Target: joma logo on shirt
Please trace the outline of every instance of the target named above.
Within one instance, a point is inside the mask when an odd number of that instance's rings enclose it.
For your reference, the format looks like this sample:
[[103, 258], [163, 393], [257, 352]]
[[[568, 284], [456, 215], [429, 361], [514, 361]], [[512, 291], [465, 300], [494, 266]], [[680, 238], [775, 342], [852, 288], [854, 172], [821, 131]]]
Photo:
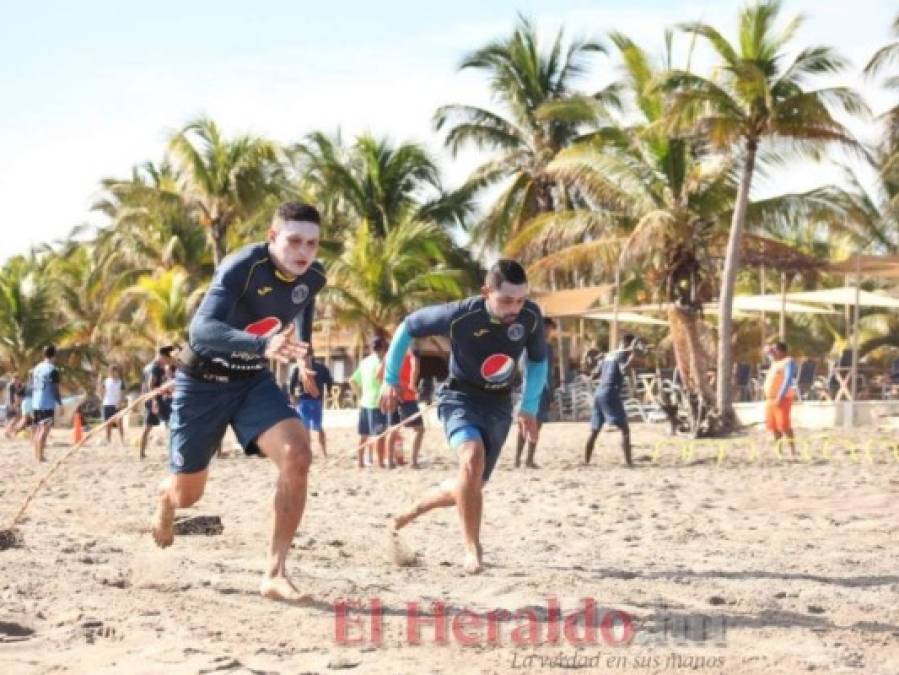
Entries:
[[488, 333], [489, 333], [489, 329], [483, 328], [474, 332], [474, 337], [480, 337]]
[[264, 296], [271, 292], [272, 292], [273, 288], [269, 286], [266, 286], [262, 287], [257, 290], [257, 294], [260, 296]]

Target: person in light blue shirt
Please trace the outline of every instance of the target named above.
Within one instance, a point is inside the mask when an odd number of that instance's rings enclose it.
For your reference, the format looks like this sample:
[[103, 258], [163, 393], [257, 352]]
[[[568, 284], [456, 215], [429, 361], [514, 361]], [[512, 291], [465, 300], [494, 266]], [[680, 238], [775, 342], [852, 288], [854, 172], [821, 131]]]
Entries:
[[460, 515], [466, 553], [463, 568], [467, 574], [481, 572], [483, 554], [479, 536], [482, 516], [482, 490], [496, 464], [513, 420], [511, 393], [517, 361], [527, 351], [524, 388], [518, 418], [529, 441], [536, 441], [538, 410], [547, 375], [546, 348], [542, 314], [538, 306], [527, 298], [528, 286], [525, 269], [515, 260], [500, 260], [490, 269], [480, 295], [452, 303], [423, 308], [409, 315], [396, 331], [387, 354], [381, 409], [393, 413], [402, 399], [400, 380], [401, 365], [412, 339], [439, 335], [448, 336], [450, 343], [449, 380], [438, 393], [438, 413], [450, 445], [459, 454], [459, 472], [456, 479], [445, 481], [424, 495], [412, 509], [396, 517], [392, 524], [394, 534], [419, 516], [435, 508], [457, 507]]
[[55, 346], [49, 345], [43, 350], [44, 360], [33, 369], [32, 378], [32, 422], [34, 430], [32, 441], [35, 457], [39, 463], [45, 461], [44, 452], [51, 427], [53, 423], [56, 407], [62, 405], [59, 387], [60, 378], [58, 369], [55, 364], [56, 350]]

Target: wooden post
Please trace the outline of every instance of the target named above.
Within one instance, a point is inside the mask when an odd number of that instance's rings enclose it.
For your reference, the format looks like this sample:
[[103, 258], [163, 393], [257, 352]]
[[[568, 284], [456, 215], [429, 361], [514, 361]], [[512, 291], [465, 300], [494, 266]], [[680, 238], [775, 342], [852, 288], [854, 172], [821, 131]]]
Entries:
[[856, 252], [856, 259], [855, 290], [855, 307], [852, 338], [851, 385], [851, 394], [852, 400], [849, 408], [850, 412], [848, 422], [848, 426], [854, 426], [856, 403], [858, 391], [859, 338], [860, 300], [861, 266], [860, 252]]
[[613, 319], [610, 327], [608, 351], [610, 352], [617, 348], [619, 327], [618, 322], [618, 318], [620, 302], [620, 287], [621, 267], [620, 258], [616, 261], [615, 274], [614, 294], [613, 303]]
[[[763, 309], [760, 314], [760, 330], [761, 334], [760, 339], [761, 346], [762, 360], [764, 359], [764, 354], [766, 346], [767, 320], [766, 313]], [[761, 295], [765, 296], [767, 291], [766, 274], [766, 266], [763, 264], [760, 269], [760, 277]]]
[[786, 340], [786, 303], [787, 281], [785, 272], [781, 272], [781, 306], [780, 315], [779, 338], [782, 342]]
[[559, 382], [564, 382], [565, 380], [564, 358], [563, 353], [563, 329], [564, 321], [561, 316], [558, 319], [558, 330], [557, 334], [558, 352], [559, 378]]

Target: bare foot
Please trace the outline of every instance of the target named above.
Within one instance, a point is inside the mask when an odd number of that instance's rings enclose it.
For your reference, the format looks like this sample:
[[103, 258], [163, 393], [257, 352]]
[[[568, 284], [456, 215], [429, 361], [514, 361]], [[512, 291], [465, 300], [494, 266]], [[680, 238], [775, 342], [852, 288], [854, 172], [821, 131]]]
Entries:
[[482, 571], [481, 552], [479, 545], [475, 552], [468, 551], [466, 554], [463, 568], [466, 574], [474, 575], [478, 574]]
[[394, 517], [392, 523], [392, 530], [397, 531], [409, 524], [415, 517], [415, 511], [411, 509], [406, 512]]
[[395, 565], [402, 567], [409, 567], [418, 565], [419, 562], [417, 554], [406, 545], [401, 538], [399, 532], [393, 527], [389, 525], [387, 539], [388, 557]]
[[167, 498], [161, 497], [158, 504], [157, 510], [152, 523], [151, 530], [154, 541], [161, 548], [165, 548], [169, 546], [173, 543], [174, 535], [174, 523], [175, 509]]
[[285, 575], [278, 575], [273, 577], [265, 576], [260, 585], [260, 594], [264, 597], [268, 599], [297, 604], [306, 604], [312, 601], [312, 597], [309, 594], [301, 593], [291, 581]]
[[539, 467], [536, 463], [532, 462], [527, 462], [525, 465], [526, 468], [537, 469], [539, 469]]

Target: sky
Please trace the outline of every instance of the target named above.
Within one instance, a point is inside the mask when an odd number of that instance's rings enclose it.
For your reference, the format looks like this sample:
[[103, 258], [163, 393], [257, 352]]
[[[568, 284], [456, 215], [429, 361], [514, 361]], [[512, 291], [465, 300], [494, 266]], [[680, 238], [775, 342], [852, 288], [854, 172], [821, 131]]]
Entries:
[[[399, 2], [307, 2], [157, 1], [139, 4], [94, 0], [79, 2], [6, 2], [0, 29], [0, 260], [65, 236], [74, 225], [102, 222], [90, 211], [102, 177], [126, 177], [133, 165], [161, 158], [169, 133], [201, 114], [215, 119], [229, 135], [250, 132], [284, 142], [295, 141], [313, 130], [341, 131], [347, 139], [362, 131], [425, 143], [440, 159], [448, 186], [459, 184], [482, 156], [470, 151], [451, 158], [430, 125], [434, 109], [449, 102], [493, 106], [485, 78], [477, 73], [457, 69], [464, 54], [512, 31], [518, 11], [534, 19], [547, 40], [562, 26], [568, 35], [601, 39], [610, 29], [625, 32], [652, 52], [661, 52], [663, 28], [689, 19], [710, 22], [731, 38], [740, 2], [616, 0], [529, 2], [458, 0], [446, 3]], [[851, 60], [857, 69], [825, 84], [849, 84], [861, 88], [875, 112], [884, 110], [893, 99], [873, 83], [862, 81], [857, 71], [889, 37], [889, 26], [898, 12], [894, 1], [814, 2], [810, 0], [785, 0], [785, 16], [807, 15], [796, 44], [830, 44]], [[790, 167], [761, 179], [754, 194], [807, 188], [840, 179], [833, 167]], [[578, 88], [592, 92], [616, 77], [614, 58], [599, 56]], [[877, 138], [875, 122], [853, 122], [852, 130], [865, 141]], [[694, 62], [698, 70], [711, 65], [711, 55], [699, 52]]]

